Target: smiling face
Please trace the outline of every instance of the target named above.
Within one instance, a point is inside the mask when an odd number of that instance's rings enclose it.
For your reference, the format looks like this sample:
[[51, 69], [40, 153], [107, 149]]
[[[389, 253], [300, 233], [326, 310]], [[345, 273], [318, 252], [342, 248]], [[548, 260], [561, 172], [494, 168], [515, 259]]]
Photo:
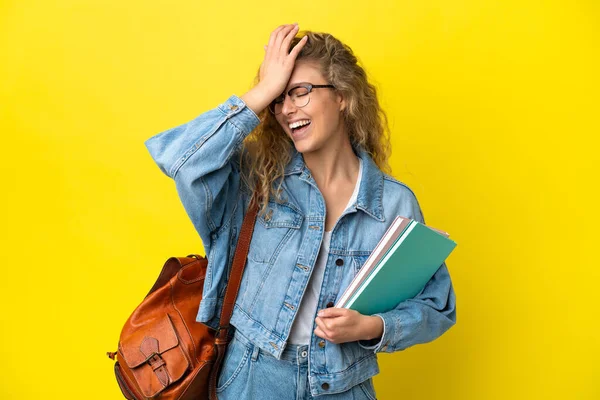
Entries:
[[[347, 139], [342, 113], [345, 103], [342, 97], [331, 88], [314, 88], [310, 94], [310, 101], [306, 106], [299, 108], [294, 105], [290, 97], [286, 95], [282, 106], [281, 113], [275, 116], [277, 120], [287, 135], [292, 139], [297, 151], [304, 154], [314, 152], [324, 153], [340, 145], [344, 139]], [[316, 64], [302, 61], [297, 61], [284, 93], [301, 83], [309, 83], [315, 85], [324, 85], [329, 84]]]

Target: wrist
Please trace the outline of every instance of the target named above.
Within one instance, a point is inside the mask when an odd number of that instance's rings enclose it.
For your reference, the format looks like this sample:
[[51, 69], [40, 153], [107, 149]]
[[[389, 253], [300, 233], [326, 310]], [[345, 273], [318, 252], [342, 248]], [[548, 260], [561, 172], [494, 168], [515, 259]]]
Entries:
[[253, 110], [257, 115], [265, 109], [278, 94], [274, 94], [273, 90], [269, 88], [263, 83], [259, 83], [244, 94], [241, 98], [247, 106]]
[[380, 317], [376, 316], [367, 316], [368, 325], [367, 334], [366, 340], [380, 339], [383, 335], [384, 327], [383, 321]]

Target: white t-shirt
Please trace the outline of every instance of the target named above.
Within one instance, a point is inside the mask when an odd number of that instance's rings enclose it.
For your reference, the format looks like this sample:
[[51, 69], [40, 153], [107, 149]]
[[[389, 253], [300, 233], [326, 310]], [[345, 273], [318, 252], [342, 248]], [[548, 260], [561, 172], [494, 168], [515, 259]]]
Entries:
[[[309, 344], [313, 331], [314, 320], [316, 319], [317, 306], [329, 251], [331, 235], [332, 231], [325, 231], [316, 263], [305, 292], [302, 299], [295, 319], [292, 325], [288, 343], [295, 344]], [[362, 170], [362, 161], [359, 157], [359, 170], [357, 182], [346, 209], [352, 205], [356, 200], [361, 180]]]

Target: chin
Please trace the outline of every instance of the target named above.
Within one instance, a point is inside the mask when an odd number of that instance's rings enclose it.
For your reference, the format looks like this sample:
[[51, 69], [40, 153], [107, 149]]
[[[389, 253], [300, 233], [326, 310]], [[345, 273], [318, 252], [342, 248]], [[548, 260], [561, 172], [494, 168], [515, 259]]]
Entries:
[[[318, 150], [318, 146], [315, 146], [314, 144], [307, 141], [302, 141], [294, 144], [295, 147], [298, 152], [305, 154], [313, 152], [317, 150]], [[302, 143], [305, 142], [307, 143]]]
[[313, 152], [317, 150], [322, 147], [322, 143], [316, 138], [315, 132], [310, 132], [309, 134], [297, 140], [293, 139], [290, 134], [288, 134], [293, 144], [297, 151], [304, 154]]
[[304, 153], [308, 150], [307, 149], [305, 145], [301, 143], [295, 143], [295, 142], [293, 143], [296, 150], [301, 153]]
[[311, 146], [310, 140], [309, 138], [305, 138], [301, 140], [295, 141], [294, 140], [291, 136], [288, 136], [290, 139], [293, 145], [298, 152], [303, 153], [311, 150], [309, 150]]

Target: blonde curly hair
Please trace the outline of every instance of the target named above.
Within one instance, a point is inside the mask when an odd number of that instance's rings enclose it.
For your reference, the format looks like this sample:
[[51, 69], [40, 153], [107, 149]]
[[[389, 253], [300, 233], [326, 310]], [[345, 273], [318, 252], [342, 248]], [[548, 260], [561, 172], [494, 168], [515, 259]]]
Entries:
[[[391, 152], [389, 126], [386, 114], [380, 106], [375, 86], [368, 82], [367, 76], [350, 47], [344, 44], [330, 34], [307, 31], [300, 31], [291, 42], [289, 52], [303, 36], [308, 35], [308, 41], [297, 56], [296, 61], [311, 62], [320, 67], [321, 72], [330, 84], [334, 85], [336, 91], [345, 97], [347, 105], [343, 112], [344, 123], [353, 148], [365, 150], [384, 173], [391, 171], [388, 161]], [[243, 149], [240, 153], [240, 168], [249, 187], [257, 191], [261, 216], [267, 211], [268, 199], [272, 197], [277, 201], [282, 201], [280, 196], [285, 167], [291, 160], [294, 143], [285, 133], [273, 114], [266, 108], [258, 116], [261, 122], [244, 140]], [[259, 84], [259, 71], [253, 85]], [[249, 169], [241, 168], [244, 163], [251, 165]]]

